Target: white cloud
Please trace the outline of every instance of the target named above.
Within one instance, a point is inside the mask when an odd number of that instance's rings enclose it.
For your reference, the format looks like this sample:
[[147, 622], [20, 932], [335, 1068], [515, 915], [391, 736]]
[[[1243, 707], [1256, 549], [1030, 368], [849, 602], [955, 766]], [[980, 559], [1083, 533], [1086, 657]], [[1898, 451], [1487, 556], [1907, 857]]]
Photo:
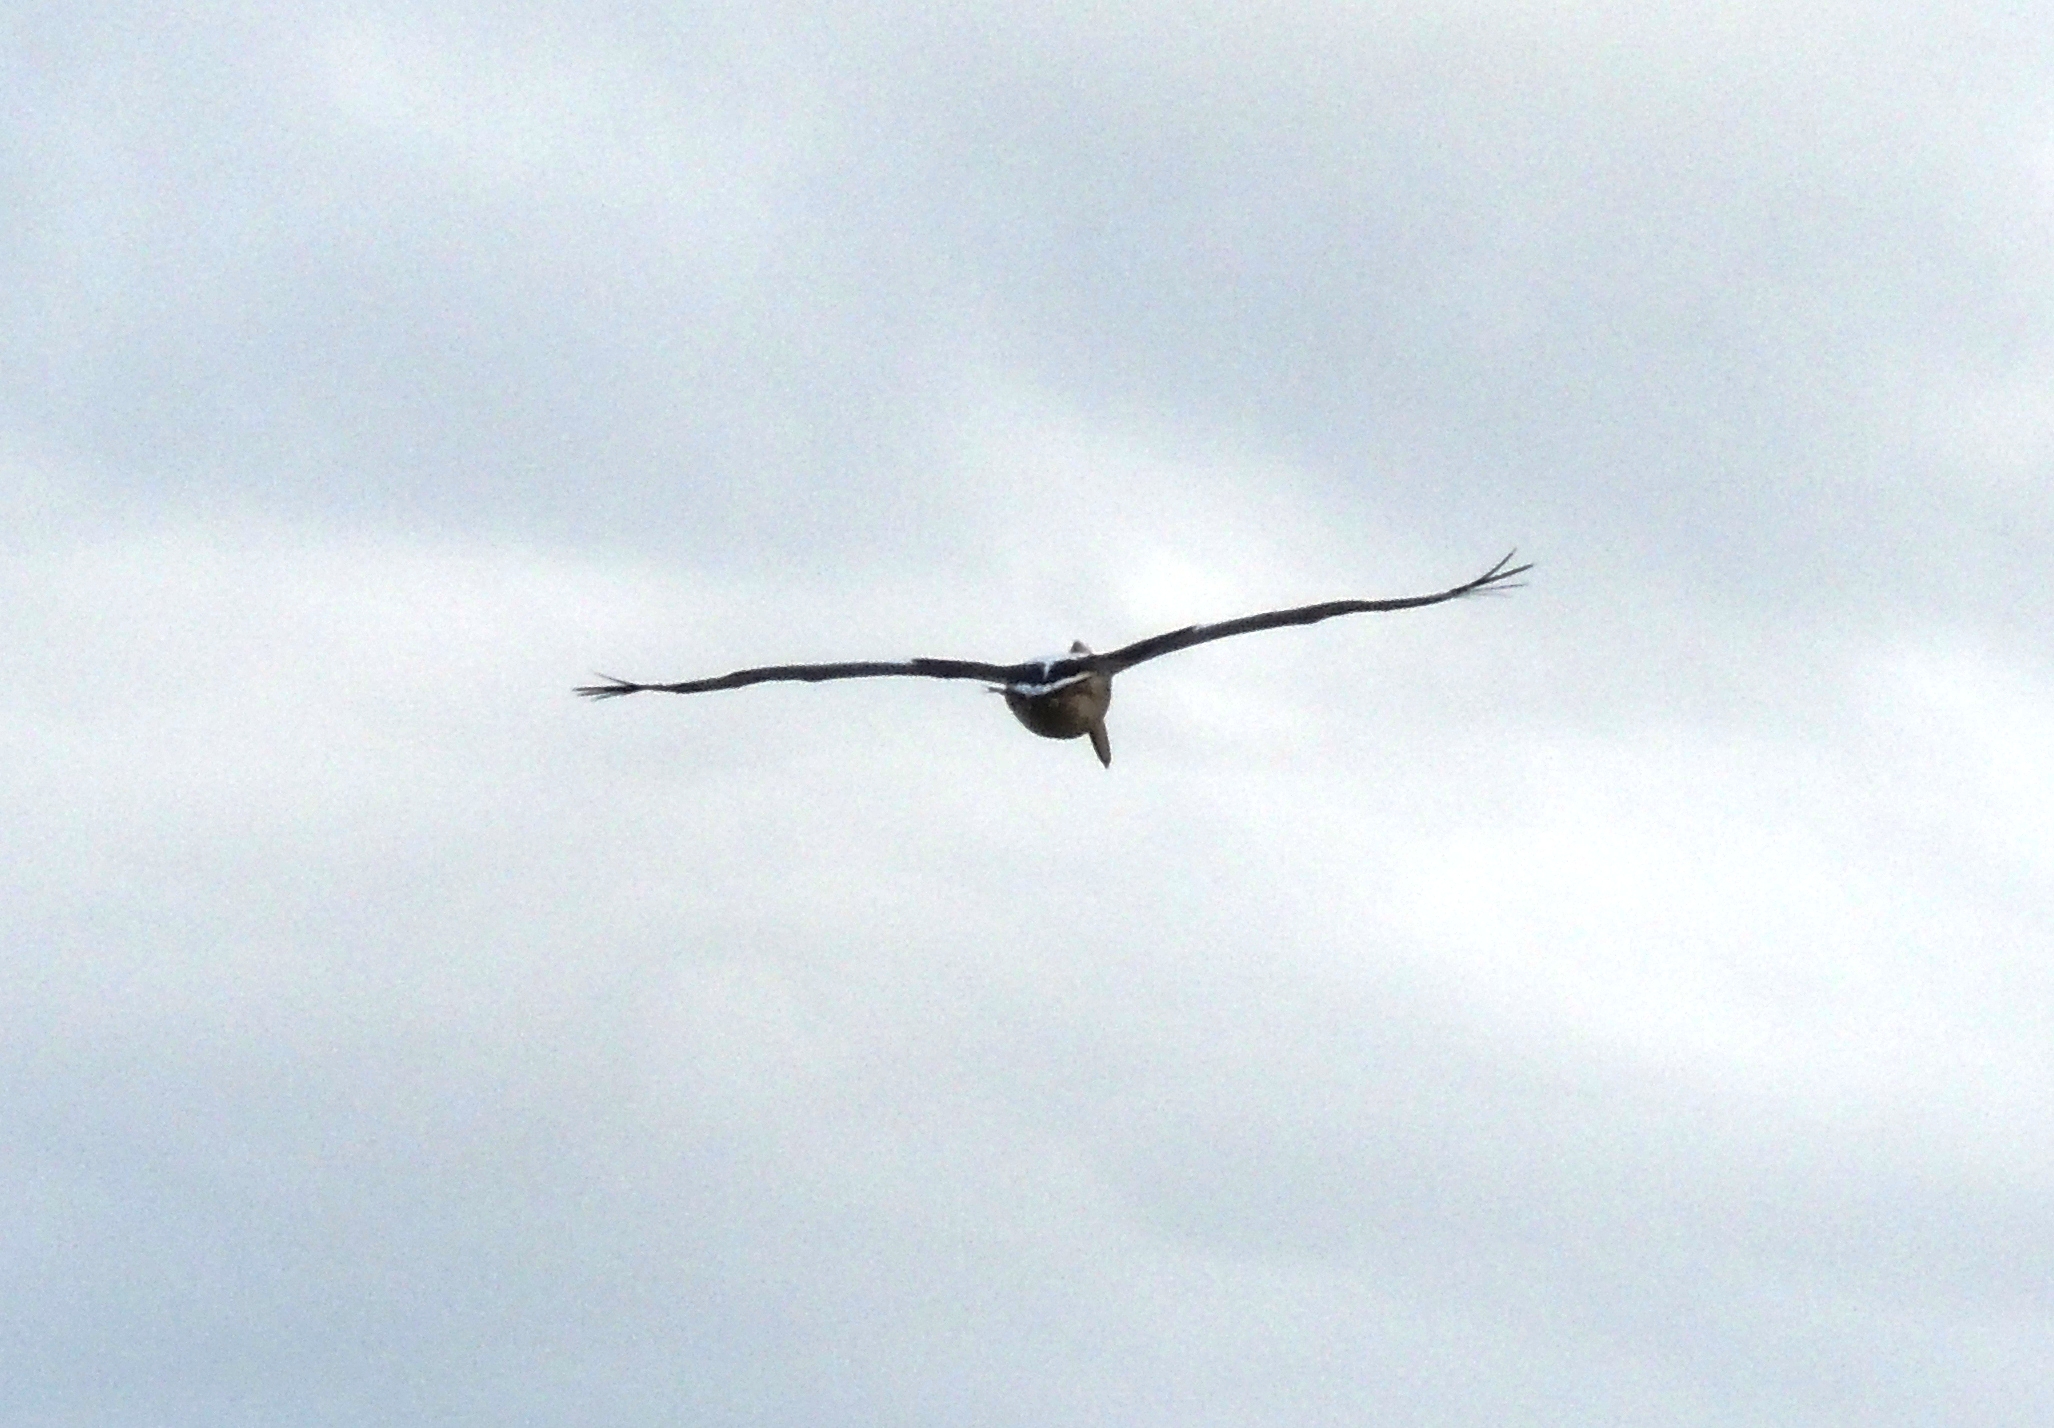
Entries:
[[[17, 1236], [0, 1274], [20, 1322], [0, 1361], [5, 1421], [1274, 1422], [2038, 1423], [2046, 1417], [2049, 1137], [2049, 685], [2036, 566], [2046, 265], [2014, 219], [2044, 214], [2045, 40], [1968, 12], [1419, 8], [828, 15], [560, 6], [516, 22], [355, 8], [307, 28], [251, 17], [139, 27], [84, 4], [34, 16], [0, 181], [22, 200], [1, 326], [0, 801], [0, 1193]], [[1025, 655], [1303, 600], [1437, 588], [1519, 544], [1540, 568], [1514, 597], [1209, 646], [1121, 678], [1112, 766], [1028, 735], [976, 688], [892, 680], [586, 705], [567, 691], [594, 671], [671, 678], [781, 658]]]

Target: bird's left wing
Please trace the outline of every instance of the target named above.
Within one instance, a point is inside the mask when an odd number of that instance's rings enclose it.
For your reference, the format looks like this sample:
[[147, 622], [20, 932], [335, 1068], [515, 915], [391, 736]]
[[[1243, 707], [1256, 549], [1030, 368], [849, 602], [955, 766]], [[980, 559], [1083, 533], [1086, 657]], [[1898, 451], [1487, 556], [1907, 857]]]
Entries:
[[920, 658], [896, 662], [855, 662], [770, 666], [738, 670], [721, 676], [671, 683], [642, 683], [601, 675], [606, 683], [578, 687], [575, 692], [588, 698], [603, 699], [641, 692], [697, 693], [738, 688], [760, 683], [782, 681], [813, 682], [859, 678], [897, 676], [981, 680], [1003, 684], [1025, 676], [1030, 666], [1005, 666], [969, 661]]
[[1314, 623], [1344, 614], [1397, 611], [1427, 606], [1482, 593], [1515, 588], [1515, 578], [1531, 569], [1531, 564], [1510, 565], [1516, 552], [1509, 553], [1480, 576], [1449, 589], [1425, 595], [1371, 600], [1343, 600], [1262, 613], [1213, 624], [1191, 626], [1151, 637], [1098, 657], [1096, 665], [1110, 676], [1149, 659], [1208, 642], [1261, 630]]

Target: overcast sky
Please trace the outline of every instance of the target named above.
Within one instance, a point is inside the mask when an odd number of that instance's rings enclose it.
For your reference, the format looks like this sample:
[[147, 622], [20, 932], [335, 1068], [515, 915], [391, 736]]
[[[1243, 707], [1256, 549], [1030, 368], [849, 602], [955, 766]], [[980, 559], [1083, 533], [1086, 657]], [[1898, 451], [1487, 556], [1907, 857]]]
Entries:
[[[0, 1424], [209, 1425], [2036, 1425], [2054, 1413], [2054, 26], [2040, 7], [1963, 3], [914, 6], [25, 3], [0, 15]], [[568, 692], [595, 671], [667, 680], [786, 660], [936, 655], [1007, 661], [1286, 604], [1441, 589], [1516, 547], [1539, 568], [1511, 597], [1248, 636], [1123, 675], [1110, 718], [1115, 763], [1029, 735], [976, 686], [892, 679], [585, 705]]]

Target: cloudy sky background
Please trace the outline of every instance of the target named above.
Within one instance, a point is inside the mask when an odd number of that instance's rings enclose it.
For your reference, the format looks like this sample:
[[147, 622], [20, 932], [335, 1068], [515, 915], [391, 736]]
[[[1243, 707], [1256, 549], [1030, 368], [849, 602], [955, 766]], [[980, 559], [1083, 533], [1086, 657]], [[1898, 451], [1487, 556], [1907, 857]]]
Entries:
[[[0, 1174], [0, 1420], [10, 1424], [2042, 1424], [2054, 1419], [2054, 599], [2054, 28], [2027, 6], [1693, 4], [913, 6], [122, 6], [27, 2], [0, 22]], [[1441, 588], [1517, 545], [1540, 569], [1510, 598], [1211, 645], [1125, 676], [1111, 715], [1115, 765], [1027, 735], [973, 687], [896, 681], [586, 706], [567, 693], [594, 670], [673, 679], [769, 660], [938, 654], [1007, 660], [1287, 603]]]

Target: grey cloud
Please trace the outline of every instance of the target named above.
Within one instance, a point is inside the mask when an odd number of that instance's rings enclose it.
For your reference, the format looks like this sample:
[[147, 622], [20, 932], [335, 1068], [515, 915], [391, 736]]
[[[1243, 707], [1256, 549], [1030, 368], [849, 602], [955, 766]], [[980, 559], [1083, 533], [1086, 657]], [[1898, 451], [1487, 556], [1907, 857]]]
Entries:
[[[2049, 448], [2046, 39], [1982, 11], [1867, 5], [1779, 18], [1747, 7], [987, 11], [347, 8], [305, 21], [227, 6], [205, 18], [50, 5], [7, 20], [0, 308], [0, 761], [0, 1193], [7, 1198], [0, 1422], [1261, 1422], [2037, 1423], [2047, 1418], [2049, 1113], [2046, 803], [2054, 765], [2039, 549]], [[1541, 569], [1510, 599], [1223, 644], [1123, 677], [1112, 710], [1115, 767], [1023, 735], [987, 694], [899, 680], [586, 707], [566, 692], [593, 670], [676, 678], [773, 658], [1026, 655], [1299, 600], [1426, 589], [1469, 575], [1516, 540]]]

